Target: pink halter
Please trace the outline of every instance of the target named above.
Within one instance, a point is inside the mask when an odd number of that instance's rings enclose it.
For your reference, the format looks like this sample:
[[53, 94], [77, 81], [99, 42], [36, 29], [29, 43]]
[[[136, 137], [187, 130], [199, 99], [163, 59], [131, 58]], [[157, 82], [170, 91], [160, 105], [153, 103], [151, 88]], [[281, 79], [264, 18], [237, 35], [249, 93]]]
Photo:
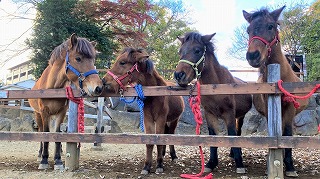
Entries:
[[128, 71], [123, 75], [119, 77], [115, 75], [115, 74], [110, 71], [107, 71], [107, 74], [111, 75], [116, 82], [120, 85], [121, 89], [125, 90], [126, 88], [125, 86], [121, 81], [126, 78], [134, 72], [135, 69], [138, 73], [139, 71], [137, 65], [137, 63], [135, 63], [129, 71]]
[[273, 45], [278, 43], [279, 42], [280, 42], [279, 36], [277, 31], [276, 34], [276, 35], [274, 39], [270, 42], [269, 42], [263, 38], [258, 36], [253, 36], [249, 41], [249, 47], [250, 45], [254, 39], [255, 39], [259, 40], [265, 44], [267, 49], [268, 49], [268, 59], [270, 56], [272, 48], [271, 50], [271, 48]]

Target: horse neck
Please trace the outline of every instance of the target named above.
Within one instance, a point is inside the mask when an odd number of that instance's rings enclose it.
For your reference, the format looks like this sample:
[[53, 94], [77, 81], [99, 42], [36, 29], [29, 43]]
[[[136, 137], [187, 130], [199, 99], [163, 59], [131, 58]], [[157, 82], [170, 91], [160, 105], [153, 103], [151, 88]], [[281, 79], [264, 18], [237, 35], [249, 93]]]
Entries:
[[201, 75], [200, 80], [199, 78], [200, 83], [205, 84], [220, 83], [220, 80], [218, 79], [222, 79], [219, 76], [220, 73], [222, 68], [223, 68], [219, 63], [217, 59], [214, 54], [211, 54], [207, 53], [205, 63], [204, 61], [205, 65]]
[[146, 86], [165, 86], [166, 84], [165, 80], [161, 77], [155, 69], [154, 69], [152, 73], [151, 74], [147, 73], [142, 73], [140, 77], [139, 76], [139, 80], [141, 84], [141, 85]]
[[259, 69], [263, 76], [263, 81], [267, 81], [267, 65], [272, 64], [279, 64], [281, 69], [280, 78], [285, 81], [290, 80], [288, 81], [292, 81], [292, 78], [295, 79], [297, 78], [287, 60], [281, 49], [281, 46], [279, 42], [272, 50], [269, 58], [267, 63], [264, 65], [259, 68], [261, 69]]
[[65, 71], [65, 68], [60, 66], [63, 66], [64, 63], [62, 62], [58, 62], [56, 61], [53, 65], [49, 65], [46, 70], [48, 69], [47, 74], [48, 72], [47, 82], [46, 84], [47, 88], [62, 88], [66, 86], [66, 84], [68, 81]]

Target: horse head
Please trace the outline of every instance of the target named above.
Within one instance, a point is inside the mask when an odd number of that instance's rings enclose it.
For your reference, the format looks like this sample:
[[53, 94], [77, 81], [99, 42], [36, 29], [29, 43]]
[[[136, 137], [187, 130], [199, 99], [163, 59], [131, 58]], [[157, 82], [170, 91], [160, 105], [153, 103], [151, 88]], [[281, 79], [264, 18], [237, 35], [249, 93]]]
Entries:
[[90, 96], [97, 96], [102, 93], [103, 85], [101, 80], [98, 75], [98, 73], [94, 66], [96, 54], [95, 45], [97, 44], [94, 42], [89, 42], [87, 39], [78, 37], [74, 34], [72, 34], [69, 39], [65, 43], [67, 49], [64, 62], [65, 64], [65, 72], [68, 80], [72, 82], [79, 88], [83, 91], [81, 92], [87, 94]]
[[181, 86], [186, 86], [193, 80], [199, 78], [204, 67], [205, 61], [206, 52], [213, 52], [213, 46], [211, 42], [212, 37], [216, 34], [205, 35], [203, 36], [198, 33], [194, 32], [189, 32], [182, 37], [178, 37], [181, 43], [181, 46], [179, 50], [180, 61], [179, 62], [174, 73], [174, 77], [177, 83]]
[[249, 64], [253, 67], [258, 68], [262, 65], [266, 64], [268, 59], [270, 58], [271, 52], [277, 45], [279, 41], [278, 31], [277, 26], [278, 28], [278, 19], [285, 6], [282, 7], [271, 12], [265, 9], [253, 13], [249, 13], [243, 10], [243, 15], [246, 20], [250, 24], [247, 29], [247, 32], [249, 36], [249, 40], [248, 49], [246, 54], [246, 58]]
[[153, 68], [153, 63], [148, 59], [149, 55], [143, 50], [141, 49], [129, 48], [125, 48], [121, 53], [116, 59], [116, 61], [111, 68], [107, 72], [103, 79], [104, 83], [105, 86], [108, 91], [117, 92], [121, 89], [122, 90], [126, 90], [126, 86], [132, 83], [134, 83], [138, 81], [140, 74], [145, 73], [150, 73]]

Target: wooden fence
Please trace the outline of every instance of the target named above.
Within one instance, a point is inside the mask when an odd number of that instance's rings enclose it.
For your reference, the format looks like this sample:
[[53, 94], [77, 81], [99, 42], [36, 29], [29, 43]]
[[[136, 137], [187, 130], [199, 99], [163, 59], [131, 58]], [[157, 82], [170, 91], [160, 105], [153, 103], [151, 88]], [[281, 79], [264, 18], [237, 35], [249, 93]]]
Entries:
[[[284, 178], [283, 173], [282, 148], [313, 148], [320, 149], [320, 137], [288, 137], [281, 136], [281, 116], [278, 111], [281, 111], [280, 98], [281, 92], [275, 83], [280, 77], [279, 67], [273, 67], [273, 64], [268, 71], [273, 78], [267, 83], [230, 84], [219, 84], [201, 85], [201, 95], [238, 94], [269, 94], [269, 101], [273, 100], [272, 104], [276, 104], [276, 106], [269, 103], [269, 115], [268, 124], [269, 136], [225, 136], [191, 135], [147, 134], [77, 134], [75, 130], [71, 130], [66, 133], [58, 133], [0, 132], [0, 140], [21, 141], [38, 141], [57, 142], [55, 141], [67, 142], [67, 154], [69, 151], [68, 146], [72, 145], [75, 147], [77, 142], [88, 143], [104, 143], [127, 144], [132, 144], [179, 145], [200, 146], [235, 147], [258, 148], [269, 148], [268, 178]], [[65, 89], [51, 89], [49, 90], [13, 91], [0, 91], [0, 99], [45, 98], [66, 98]], [[145, 96], [189, 96], [190, 91], [189, 88], [184, 88], [173, 86], [157, 86], [153, 87], [143, 87]], [[283, 83], [283, 87], [290, 93], [307, 93], [313, 89], [318, 82], [297, 82], [295, 83]], [[79, 153], [70, 153], [66, 159], [66, 168], [73, 170], [79, 166]], [[124, 96], [136, 96], [134, 88], [129, 88], [124, 92]], [[80, 97], [80, 90], [73, 90], [76, 97]], [[112, 93], [105, 93], [101, 96], [119, 96]], [[77, 120], [76, 116], [71, 119], [69, 114], [69, 121]], [[196, 95], [196, 89], [191, 95]]]

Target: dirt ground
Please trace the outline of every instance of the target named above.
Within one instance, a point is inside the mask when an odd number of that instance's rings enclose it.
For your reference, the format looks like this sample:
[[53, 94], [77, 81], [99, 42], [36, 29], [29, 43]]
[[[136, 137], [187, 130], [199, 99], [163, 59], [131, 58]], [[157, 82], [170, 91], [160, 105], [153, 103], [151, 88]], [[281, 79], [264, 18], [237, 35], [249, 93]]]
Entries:
[[[51, 169], [44, 171], [38, 171], [37, 153], [39, 144], [35, 142], [16, 142], [0, 141], [0, 178], [13, 179], [37, 179], [42, 178], [51, 179], [69, 178], [73, 179], [77, 178], [81, 179], [92, 178], [98, 179], [105, 178], [111, 179], [122, 178], [133, 178], [160, 179], [169, 178], [173, 179], [178, 178], [183, 173], [199, 173], [201, 169], [201, 162], [198, 147], [188, 146], [176, 146], [177, 154], [179, 158], [178, 162], [172, 162], [168, 155], [165, 156], [164, 163], [164, 173], [160, 174], [154, 173], [156, 168], [152, 168], [151, 174], [144, 176], [140, 175], [143, 164], [145, 153], [145, 145], [128, 145], [102, 144], [103, 151], [96, 151], [92, 150], [93, 144], [82, 144], [80, 158], [80, 169], [72, 172], [68, 171], [54, 171], [52, 157], [54, 144], [50, 144], [50, 161]], [[250, 178], [261, 179], [265, 178], [267, 149], [243, 149], [244, 162], [248, 169], [248, 173], [244, 175], [236, 174], [234, 163], [228, 156], [229, 149], [225, 148], [219, 148], [219, 158], [220, 162], [219, 166], [213, 173], [213, 178], [237, 178], [246, 179]], [[303, 149], [305, 150], [295, 149], [294, 151], [295, 165], [301, 179], [320, 178], [320, 150]], [[205, 158], [208, 158], [208, 147], [204, 147]]]

